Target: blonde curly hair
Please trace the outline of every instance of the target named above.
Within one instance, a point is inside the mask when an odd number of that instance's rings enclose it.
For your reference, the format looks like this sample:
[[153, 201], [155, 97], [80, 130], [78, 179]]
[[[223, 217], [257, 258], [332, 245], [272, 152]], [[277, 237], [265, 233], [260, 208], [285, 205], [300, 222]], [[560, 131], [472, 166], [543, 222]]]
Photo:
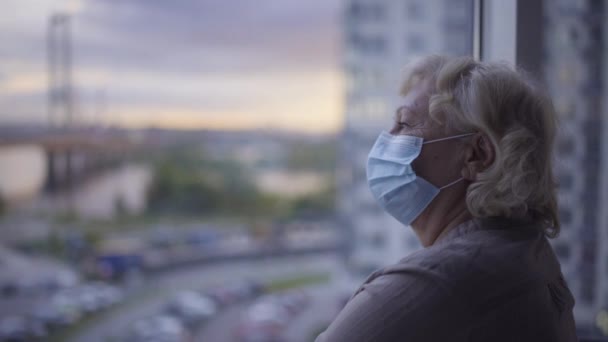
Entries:
[[469, 210], [476, 217], [502, 217], [533, 220], [540, 223], [547, 237], [555, 237], [559, 234], [560, 226], [557, 210], [556, 184], [552, 170], [552, 155], [556, 126], [556, 116], [550, 98], [523, 72], [505, 64], [480, 62], [468, 57], [430, 56], [409, 64], [401, 91], [404, 95], [419, 81], [431, 81], [433, 86], [429, 98], [429, 114], [431, 118], [445, 127], [446, 131], [467, 132], [475, 131], [484, 134], [491, 142], [495, 151], [495, 159], [491, 166], [479, 174], [467, 190], [466, 201]]

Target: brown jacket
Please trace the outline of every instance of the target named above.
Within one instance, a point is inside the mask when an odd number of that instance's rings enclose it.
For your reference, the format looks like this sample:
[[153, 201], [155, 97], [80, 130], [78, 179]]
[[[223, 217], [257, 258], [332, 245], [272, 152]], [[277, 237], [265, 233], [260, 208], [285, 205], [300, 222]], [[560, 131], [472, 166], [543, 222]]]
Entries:
[[512, 342], [519, 341], [550, 342], [566, 342], [577, 341], [572, 310], [575, 303], [561, 273], [560, 266], [546, 237], [534, 225], [494, 218], [469, 221], [455, 227], [433, 245], [413, 253], [396, 264], [374, 272], [355, 293], [327, 330], [317, 338], [315, 342], [428, 341]]

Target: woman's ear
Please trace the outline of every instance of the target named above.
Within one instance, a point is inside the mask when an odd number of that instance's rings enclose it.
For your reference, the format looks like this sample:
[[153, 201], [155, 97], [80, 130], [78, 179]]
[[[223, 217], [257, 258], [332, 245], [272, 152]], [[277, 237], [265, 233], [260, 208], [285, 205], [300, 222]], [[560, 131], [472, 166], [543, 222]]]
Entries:
[[492, 143], [488, 137], [480, 133], [478, 140], [478, 147], [480, 151], [482, 162], [482, 168], [479, 172], [483, 171], [490, 167], [494, 163], [495, 157], [495, 152], [494, 147]]
[[495, 152], [493, 146], [487, 137], [480, 133], [473, 136], [470, 143], [465, 146], [464, 157], [464, 166], [461, 172], [463, 179], [470, 181], [475, 181], [478, 173], [482, 172], [488, 168], [494, 162], [495, 156]]

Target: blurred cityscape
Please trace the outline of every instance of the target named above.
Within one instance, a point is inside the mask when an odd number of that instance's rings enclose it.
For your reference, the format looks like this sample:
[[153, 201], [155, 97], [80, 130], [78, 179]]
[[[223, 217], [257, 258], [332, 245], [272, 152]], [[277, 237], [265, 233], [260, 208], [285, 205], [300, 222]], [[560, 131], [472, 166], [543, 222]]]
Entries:
[[[288, 310], [291, 316], [311, 303], [310, 294], [318, 283], [326, 283], [337, 269], [342, 242], [334, 217], [334, 184], [335, 138], [266, 132], [242, 132], [102, 129], [97, 127], [47, 128], [29, 126], [11, 128], [2, 135], [3, 199], [2, 239], [3, 243], [1, 283], [4, 337], [28, 331], [44, 338], [57, 327], [69, 327], [82, 321], [95, 320], [95, 324], [79, 333], [59, 328], [60, 340], [64, 330], [74, 334], [73, 339], [86, 341], [113, 338], [132, 341], [173, 331], [196, 340], [230, 340], [234, 331], [253, 336], [256, 329], [276, 329], [289, 315], [268, 310]], [[229, 305], [228, 318], [216, 318], [225, 329], [209, 332], [199, 326], [201, 322]], [[250, 304], [255, 319], [277, 318], [279, 322], [246, 322], [232, 326], [240, 314], [237, 303], [242, 310]], [[307, 292], [280, 292], [291, 283], [295, 286], [311, 283]], [[179, 328], [171, 315], [186, 316], [188, 330]], [[308, 318], [309, 329], [320, 329], [319, 315]], [[250, 301], [268, 291], [279, 293], [258, 298], [259, 308]], [[282, 304], [270, 309], [264, 303], [268, 300]]]
[[[8, 43], [22, 37], [26, 48], [0, 48], [0, 341], [312, 341], [333, 319], [359, 284], [372, 271], [392, 263], [421, 247], [410, 228], [404, 227], [377, 207], [366, 182], [364, 161], [379, 131], [389, 128], [394, 108], [399, 106], [400, 71], [408, 61], [428, 54], [473, 55], [473, 0], [332, 0], [302, 4], [294, 1], [272, 1], [258, 8], [243, 1], [242, 38], [236, 31], [212, 30], [232, 25], [233, 7], [194, 1], [166, 6], [158, 2], [65, 1], [70, 5], [60, 10], [51, 5], [34, 17], [36, 3], [12, 1], [17, 20], [6, 20], [0, 40]], [[563, 234], [552, 243], [576, 299], [575, 315], [581, 336], [608, 336], [608, 216], [603, 207], [607, 204], [608, 174], [606, 171], [608, 8], [603, 1], [543, 0], [543, 73], [540, 76], [554, 98], [561, 124], [556, 147]], [[306, 59], [326, 59], [340, 81], [337, 93], [320, 99], [316, 84], [290, 85], [311, 80], [288, 68], [277, 89], [257, 79], [272, 37], [286, 46], [274, 51], [282, 62], [289, 54], [311, 74]], [[199, 123], [179, 116], [200, 114], [188, 106], [222, 103], [216, 97], [230, 97], [240, 91], [268, 102], [268, 93], [294, 101], [286, 108], [242, 98], [246, 111], [275, 111], [275, 116], [242, 127]], [[89, 42], [98, 38], [123, 54], [108, 59], [115, 85], [82, 85], [87, 63], [103, 63], [104, 50]], [[169, 117], [181, 123], [170, 125], [165, 118], [133, 126], [122, 102], [134, 100], [150, 111], [142, 116], [154, 118], [154, 107], [182, 101], [189, 110], [171, 111]], [[240, 69], [245, 58], [221, 44], [262, 51], [251, 59], [251, 80], [225, 81], [230, 96], [221, 93], [223, 82], [207, 68]], [[125, 66], [130, 57], [138, 67], [172, 70], [166, 76], [144, 77], [135, 92], [124, 84], [136, 84]], [[16, 81], [24, 69], [26, 74], [38, 70], [42, 86], [30, 93], [31, 77]], [[164, 53], [166, 41], [178, 40], [176, 49], [193, 49], [180, 54]], [[28, 57], [44, 61], [32, 70], [13, 60]], [[342, 105], [313, 114], [325, 100]], [[35, 20], [40, 30], [33, 33], [24, 28]], [[212, 84], [198, 84], [190, 78], [210, 78]], [[191, 47], [201, 43], [212, 57]], [[335, 116], [335, 128], [323, 116]], [[246, 44], [254, 36], [268, 39]], [[238, 116], [233, 121], [246, 121], [248, 116]]]

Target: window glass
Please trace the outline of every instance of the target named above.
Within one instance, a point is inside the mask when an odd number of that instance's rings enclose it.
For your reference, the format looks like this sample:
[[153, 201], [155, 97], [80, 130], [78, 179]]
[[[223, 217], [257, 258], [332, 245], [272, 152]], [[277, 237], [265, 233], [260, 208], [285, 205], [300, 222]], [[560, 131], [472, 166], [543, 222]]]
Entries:
[[560, 203], [560, 216], [563, 234], [553, 242], [561, 263], [573, 266], [565, 268], [564, 274], [576, 300], [575, 316], [581, 337], [608, 336], [608, 326], [602, 323], [608, 304], [605, 290], [608, 283], [604, 271], [608, 253], [606, 246], [606, 204], [605, 139], [607, 107], [606, 96], [607, 47], [606, 4], [602, 1], [568, 1], [544, 0], [543, 5], [543, 79], [555, 103], [560, 125], [556, 143], [556, 172], [558, 176]]
[[[345, 70], [357, 69], [360, 74], [377, 74], [385, 77], [375, 77], [372, 87], [358, 81], [346, 90], [344, 106], [345, 133], [339, 144], [339, 167], [353, 170], [354, 178], [348, 183], [344, 182], [337, 201], [351, 203], [340, 207], [349, 209], [340, 213], [345, 218], [345, 225], [352, 225], [374, 215], [384, 216], [386, 220], [379, 234], [386, 234], [386, 241], [417, 241], [411, 230], [406, 228], [383, 212], [377, 205], [375, 212], [365, 209], [375, 202], [369, 190], [359, 191], [367, 188], [365, 169], [367, 154], [380, 131], [389, 129], [394, 111], [399, 105], [399, 76], [405, 64], [413, 59], [427, 54], [472, 55], [472, 44], [473, 1], [407, 0], [403, 1], [369, 1], [365, 3], [377, 3], [383, 5], [386, 16], [383, 21], [370, 25], [364, 8], [356, 1], [348, 1], [343, 28], [345, 36], [343, 65]], [[378, 268], [392, 261], [398, 261], [401, 257], [420, 247], [417, 243], [386, 243], [383, 249], [370, 250], [369, 244], [354, 242], [350, 249], [352, 262], [377, 263]], [[372, 55], [360, 47], [359, 42], [349, 38], [353, 36], [363, 37], [373, 35], [391, 48], [381, 49], [374, 46]], [[358, 7], [356, 14], [352, 12], [353, 5]], [[371, 254], [376, 257], [367, 259], [363, 258]]]
[[[243, 341], [252, 336], [263, 341], [312, 340], [369, 272], [396, 261], [420, 247], [414, 234], [383, 212], [371, 195], [366, 179], [366, 157], [378, 134], [391, 126], [395, 109], [400, 105], [399, 87], [402, 68], [413, 59], [428, 54], [472, 55], [473, 0], [385, 0], [161, 1], [3, 0], [0, 15], [0, 264], [0, 340], [142, 341], [161, 337], [168, 341]], [[563, 79], [577, 79], [580, 69], [563, 71]], [[599, 83], [587, 83], [581, 92], [594, 93]]]

